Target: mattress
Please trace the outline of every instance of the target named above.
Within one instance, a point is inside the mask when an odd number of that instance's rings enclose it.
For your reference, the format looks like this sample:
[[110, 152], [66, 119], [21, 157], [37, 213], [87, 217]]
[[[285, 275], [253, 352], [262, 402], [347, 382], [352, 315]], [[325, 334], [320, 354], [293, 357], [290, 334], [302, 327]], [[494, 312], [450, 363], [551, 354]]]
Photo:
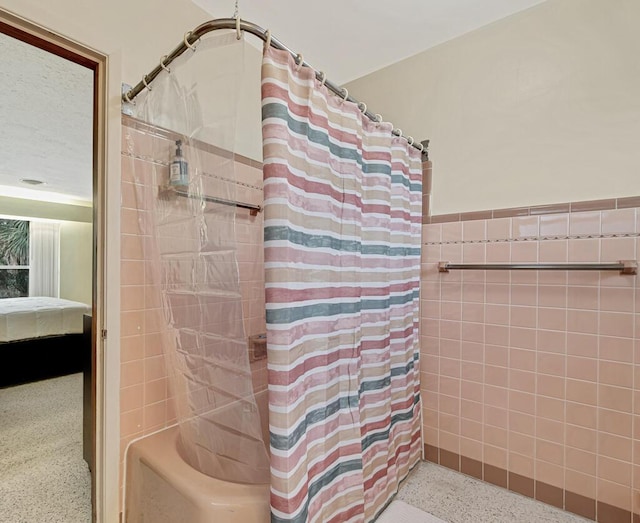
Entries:
[[83, 303], [63, 299], [46, 297], [0, 298], [0, 342], [7, 342], [40, 337], [70, 334], [83, 332], [83, 314], [90, 314], [90, 307]]

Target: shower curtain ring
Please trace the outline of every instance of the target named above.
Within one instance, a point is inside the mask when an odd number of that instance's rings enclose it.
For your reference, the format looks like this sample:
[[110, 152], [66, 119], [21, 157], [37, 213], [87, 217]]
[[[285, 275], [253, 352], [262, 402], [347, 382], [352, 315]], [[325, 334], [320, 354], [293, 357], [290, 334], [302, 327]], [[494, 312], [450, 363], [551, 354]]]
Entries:
[[296, 70], [299, 70], [303, 63], [303, 55], [301, 54], [297, 54], [294, 60], [296, 64]]
[[184, 43], [186, 47], [190, 49], [194, 52], [196, 51], [196, 47], [193, 45], [189, 43], [188, 39], [191, 35], [192, 33], [193, 32], [189, 31], [184, 34]]
[[343, 102], [348, 100], [348, 92], [347, 88], [342, 88], [343, 98]]
[[237, 40], [240, 40], [242, 37], [242, 35], [240, 27], [241, 20], [239, 16], [237, 16], [236, 19], [236, 30]]
[[419, 148], [419, 149], [421, 153], [424, 152], [424, 145], [421, 143], [418, 144]]
[[402, 130], [399, 128], [397, 128], [393, 130], [392, 133], [397, 135], [398, 137], [402, 137], [403, 135]]
[[326, 73], [322, 71], [320, 71], [321, 81], [321, 86], [324, 86], [326, 81]]
[[414, 143], [414, 138], [410, 136], [408, 136], [407, 139], [409, 145], [412, 146]]
[[266, 37], [264, 48], [265, 51], [270, 48], [271, 44], [271, 38], [272, 40], [270, 28], [269, 30], [268, 28], [265, 33]]
[[381, 123], [383, 120], [383, 118], [381, 114], [376, 113], [374, 116], [377, 123]]
[[168, 55], [164, 55], [160, 60], [160, 65], [163, 70], [167, 71], [167, 73], [171, 73], [171, 69], [164, 64], [166, 63], [164, 63], [168, 57], [166, 56]]
[[366, 114], [367, 110], [367, 104], [363, 102], [360, 102], [358, 105], [360, 109], [363, 114]]
[[142, 82], [146, 89], [147, 89], [150, 91], [152, 91], [152, 89], [150, 85], [148, 84], [147, 79], [147, 75], [144, 75], [142, 79]]
[[127, 91], [124, 95], [124, 97], [128, 103], [135, 105], [135, 100], [131, 100], [131, 99], [129, 95], [130, 91]]

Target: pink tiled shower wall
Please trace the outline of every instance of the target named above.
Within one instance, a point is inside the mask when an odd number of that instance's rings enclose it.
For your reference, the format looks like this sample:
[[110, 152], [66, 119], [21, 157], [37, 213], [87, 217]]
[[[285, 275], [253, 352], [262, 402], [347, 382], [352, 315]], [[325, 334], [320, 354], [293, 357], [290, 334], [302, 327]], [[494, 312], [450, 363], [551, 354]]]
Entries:
[[[168, 158], [153, 158], [154, 151], [173, 148], [173, 139], [169, 137], [152, 136], [136, 129], [134, 120], [126, 119], [123, 126], [121, 202], [121, 407], [121, 465], [128, 442], [156, 431], [175, 423], [175, 411], [170, 392], [158, 326], [162, 319], [159, 290], [153, 283], [150, 247], [152, 228], [150, 213], [152, 199], [157, 197], [157, 186], [151, 175], [151, 163], [157, 160], [166, 162]], [[264, 333], [266, 329], [265, 323], [263, 253], [263, 213], [251, 217], [248, 210], [238, 209], [236, 217], [237, 256], [240, 278], [246, 336]], [[245, 184], [238, 189], [238, 199], [262, 205], [262, 170], [256, 166], [249, 165], [245, 162], [235, 162], [237, 180]], [[255, 391], [264, 390], [267, 386], [266, 359], [251, 363]], [[213, 167], [219, 159], [214, 153], [200, 150], [199, 154], [205, 170], [209, 161]]]
[[637, 276], [623, 276], [616, 272], [543, 271], [464, 271], [438, 272], [438, 261], [464, 263], [573, 262], [603, 262], [640, 258], [640, 208], [472, 221], [425, 225], [423, 229], [421, 362], [425, 443], [630, 511], [640, 512], [640, 286]]

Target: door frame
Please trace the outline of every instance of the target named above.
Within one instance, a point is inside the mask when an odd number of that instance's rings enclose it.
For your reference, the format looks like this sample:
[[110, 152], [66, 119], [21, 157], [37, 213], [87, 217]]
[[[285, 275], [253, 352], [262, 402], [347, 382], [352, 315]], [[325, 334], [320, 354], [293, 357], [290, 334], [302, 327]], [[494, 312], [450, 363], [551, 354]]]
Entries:
[[[83, 45], [0, 8], [0, 32], [91, 69], [94, 73], [93, 122], [93, 292], [92, 315], [92, 388], [91, 395], [92, 413], [93, 467], [91, 472], [92, 521], [102, 523], [117, 521], [119, 509], [119, 470], [120, 464], [119, 439], [119, 375], [120, 371], [119, 342], [120, 234], [119, 205], [120, 187], [120, 119], [119, 112], [120, 74], [109, 75], [109, 71], [120, 70], [119, 56], [110, 56]], [[118, 112], [114, 114], [113, 105], [107, 102], [117, 96]]]

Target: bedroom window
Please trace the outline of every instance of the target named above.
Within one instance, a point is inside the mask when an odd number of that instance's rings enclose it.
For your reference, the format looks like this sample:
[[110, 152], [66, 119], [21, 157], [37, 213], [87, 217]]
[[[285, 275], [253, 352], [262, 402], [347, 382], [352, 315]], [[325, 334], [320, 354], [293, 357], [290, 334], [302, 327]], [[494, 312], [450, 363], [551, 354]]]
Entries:
[[0, 219], [0, 298], [22, 297], [29, 295], [29, 221], [22, 220]]

